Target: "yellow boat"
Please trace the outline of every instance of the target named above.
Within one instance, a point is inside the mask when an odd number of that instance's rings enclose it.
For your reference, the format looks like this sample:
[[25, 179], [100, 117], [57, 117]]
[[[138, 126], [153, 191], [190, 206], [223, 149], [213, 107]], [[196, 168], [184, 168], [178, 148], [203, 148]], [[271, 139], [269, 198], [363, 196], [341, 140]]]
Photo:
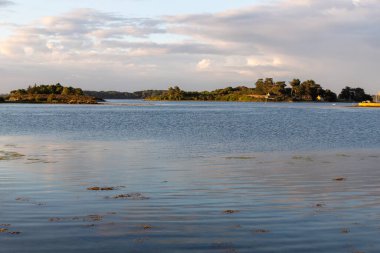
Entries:
[[360, 103], [357, 105], [360, 107], [380, 107], [380, 103], [374, 102], [365, 101]]

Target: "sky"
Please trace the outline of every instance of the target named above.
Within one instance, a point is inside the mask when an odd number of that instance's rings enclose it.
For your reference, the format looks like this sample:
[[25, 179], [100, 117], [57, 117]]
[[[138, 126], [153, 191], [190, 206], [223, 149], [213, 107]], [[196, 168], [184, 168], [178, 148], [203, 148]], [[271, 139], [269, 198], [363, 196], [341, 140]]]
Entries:
[[253, 87], [258, 78], [272, 77], [277, 81], [289, 81], [296, 77], [302, 80], [313, 79], [324, 87], [339, 93], [344, 86], [361, 87], [373, 94], [380, 91], [380, 79], [377, 75], [380, 67], [380, 0], [174, 0], [22, 0], [0, 0], [0, 93], [36, 84], [52, 84], [59, 83], [89, 90], [105, 90], [134, 91], [148, 89], [164, 89], [176, 85], [185, 90], [212, 90], [218, 88], [243, 85]]

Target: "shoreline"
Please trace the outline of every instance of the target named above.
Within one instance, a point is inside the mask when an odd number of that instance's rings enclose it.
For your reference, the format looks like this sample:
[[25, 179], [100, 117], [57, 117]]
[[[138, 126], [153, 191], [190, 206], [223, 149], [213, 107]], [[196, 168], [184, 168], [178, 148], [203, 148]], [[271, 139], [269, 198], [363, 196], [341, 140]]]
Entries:
[[[105, 101], [98, 101], [95, 103], [72, 103], [56, 102], [52, 103], [42, 102], [33, 102], [27, 101], [29, 102], [19, 101], [4, 101], [0, 102], [0, 104], [43, 104], [56, 105], [69, 104], [76, 105], [74, 104], [103, 105], [107, 105], [122, 104], [120, 103], [113, 103], [106, 100], [123, 101], [127, 100], [129, 101], [133, 101], [156, 102], [195, 102], [193, 103], [201, 102], [205, 102], [228, 103], [267, 103], [274, 104], [278, 103], [283, 104], [307, 104], [305, 103], [312, 104], [358, 104], [351, 107], [365, 107], [364, 106], [360, 106], [358, 102], [340, 101], [335, 102], [315, 101], [242, 101], [220, 100], [161, 100], [139, 99], [101, 99]], [[380, 107], [380, 102], [379, 105], [374, 107]], [[372, 107], [370, 106], [365, 106], [368, 107]], [[370, 103], [373, 104], [375, 103]]]

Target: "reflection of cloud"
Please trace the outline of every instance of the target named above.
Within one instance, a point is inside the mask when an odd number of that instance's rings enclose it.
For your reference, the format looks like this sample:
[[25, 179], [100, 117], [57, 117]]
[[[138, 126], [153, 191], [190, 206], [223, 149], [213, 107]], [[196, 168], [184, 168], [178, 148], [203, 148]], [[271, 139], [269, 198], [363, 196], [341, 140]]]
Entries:
[[[55, 66], [59, 71], [55, 75], [67, 76], [65, 72], [81, 72], [76, 75], [86, 77], [75, 81], [90, 85], [97, 84], [100, 80], [89, 74], [95, 69], [102, 69], [116, 79], [114, 83], [129, 81], [138, 82], [146, 87], [153, 83], [166, 84], [174, 73], [181, 73], [181, 84], [194, 86], [194, 81], [214, 85], [221, 82], [252, 81], [256, 78], [269, 76], [275, 73], [279, 78], [290, 79], [296, 76], [302, 78], [314, 78], [323, 84], [334, 85], [340, 88], [350, 82], [363, 86], [377, 81], [376, 70], [377, 60], [380, 56], [378, 45], [380, 41], [380, 2], [372, 0], [334, 1], [300, 0], [295, 1], [283, 0], [259, 5], [217, 13], [169, 16], [158, 18], [129, 18], [90, 9], [80, 9], [58, 16], [44, 17], [25, 26], [10, 26], [11, 34], [0, 41], [0, 63], [10, 69], [14, 66], [24, 69], [30, 69], [26, 64], [31, 64], [35, 70], [31, 73], [26, 73], [19, 83], [25, 83], [26, 79], [36, 81], [41, 80], [42, 73], [55, 73], [45, 67]], [[125, 72], [125, 66], [160, 66], [145, 79], [140, 79], [141, 71]], [[198, 61], [197, 70], [209, 69], [211, 65], [218, 73], [213, 80], [188, 68]], [[14, 77], [4, 76], [2, 86], [10, 80], [15, 83]], [[0, 5], [7, 5], [10, 1], [0, 1]]]

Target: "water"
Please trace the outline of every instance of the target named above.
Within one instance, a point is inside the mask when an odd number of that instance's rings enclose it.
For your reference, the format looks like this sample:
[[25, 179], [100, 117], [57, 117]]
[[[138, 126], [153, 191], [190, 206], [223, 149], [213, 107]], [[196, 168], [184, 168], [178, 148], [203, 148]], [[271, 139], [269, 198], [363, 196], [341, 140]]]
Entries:
[[[0, 252], [273, 252], [379, 252], [380, 210], [379, 166], [380, 158], [380, 110], [349, 107], [341, 104], [287, 104], [180, 102], [113, 101], [105, 105], [50, 105], [0, 104], [0, 232]], [[87, 191], [87, 187], [116, 187], [113, 191]], [[130, 194], [124, 199], [114, 197], [122, 194]]]

